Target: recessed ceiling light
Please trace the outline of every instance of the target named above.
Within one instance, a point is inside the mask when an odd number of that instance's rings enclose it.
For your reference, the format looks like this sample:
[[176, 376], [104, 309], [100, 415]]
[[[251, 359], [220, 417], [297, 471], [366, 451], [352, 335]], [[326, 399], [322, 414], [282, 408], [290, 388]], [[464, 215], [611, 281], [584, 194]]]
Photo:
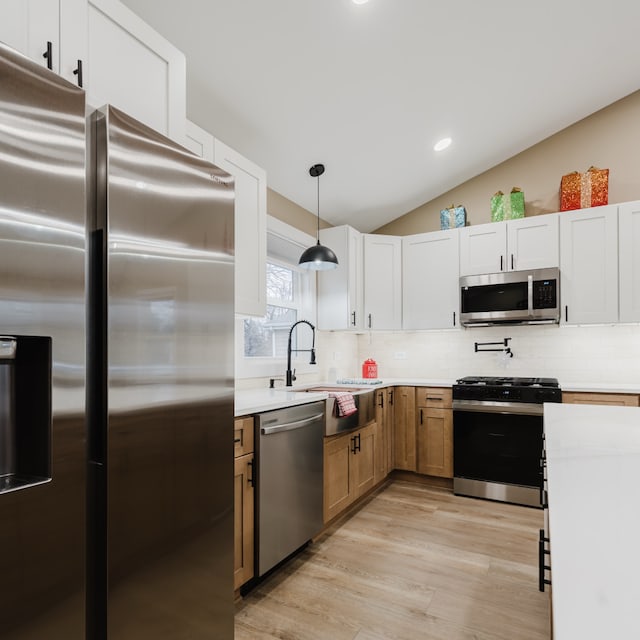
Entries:
[[438, 141], [433, 147], [435, 151], [441, 151], [447, 148], [451, 145], [452, 141], [452, 140], [449, 136]]
[[359, 5], [367, 3], [370, 0], [352, 0], [353, 3]]

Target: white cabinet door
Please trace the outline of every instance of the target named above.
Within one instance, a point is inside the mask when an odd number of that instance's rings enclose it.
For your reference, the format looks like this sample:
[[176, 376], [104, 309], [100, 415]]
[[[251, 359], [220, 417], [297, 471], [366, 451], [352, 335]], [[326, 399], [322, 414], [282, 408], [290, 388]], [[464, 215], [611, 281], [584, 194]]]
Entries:
[[460, 243], [460, 276], [493, 273], [507, 270], [506, 257], [507, 239], [506, 222], [495, 222], [475, 226], [463, 227], [459, 229]]
[[640, 322], [640, 202], [631, 202], [619, 206], [618, 210], [619, 232], [619, 285], [620, 302], [619, 309], [621, 322]]
[[235, 289], [236, 313], [255, 316], [263, 316], [266, 311], [266, 203], [267, 183], [266, 172], [220, 141], [214, 139], [214, 164], [234, 176], [235, 180]]
[[88, 0], [88, 58], [85, 73], [85, 85], [88, 95], [88, 102], [96, 108], [108, 102], [159, 132], [184, 145], [185, 139], [186, 103], [186, 65], [184, 55], [118, 0]]
[[77, 61], [85, 62], [87, 50], [86, 25], [86, 0], [3, 0], [0, 6], [0, 40], [40, 64], [49, 68], [75, 84], [80, 84], [79, 66]]
[[364, 301], [365, 329], [392, 330], [401, 329], [402, 311], [402, 292], [401, 277], [402, 265], [401, 254], [402, 246], [400, 237], [374, 234], [364, 234]]
[[186, 122], [184, 146], [196, 155], [209, 161], [214, 163], [214, 136], [191, 121], [187, 120]]
[[363, 294], [362, 233], [347, 225], [325, 229], [320, 230], [320, 243], [332, 249], [338, 259], [338, 267], [333, 270], [319, 271], [317, 280], [318, 290], [318, 329], [326, 330], [363, 329]]
[[558, 220], [559, 214], [549, 214], [507, 221], [507, 269], [511, 271], [516, 270], [531, 270], [559, 266], [559, 229]]
[[561, 213], [560, 219], [560, 244], [561, 296], [562, 306], [561, 323], [566, 324], [600, 323], [616, 322], [618, 318], [618, 243], [617, 207], [612, 205]]
[[459, 308], [459, 235], [456, 229], [402, 237], [402, 294], [403, 306], [402, 326], [405, 330], [450, 328], [458, 326]]

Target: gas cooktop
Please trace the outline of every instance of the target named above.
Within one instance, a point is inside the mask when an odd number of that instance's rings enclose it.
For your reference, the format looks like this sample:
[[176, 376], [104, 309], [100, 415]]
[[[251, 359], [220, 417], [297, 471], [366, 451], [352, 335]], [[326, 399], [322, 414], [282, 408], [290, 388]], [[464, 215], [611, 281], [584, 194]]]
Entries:
[[526, 387], [550, 387], [555, 388], [559, 387], [559, 381], [555, 378], [541, 378], [519, 377], [485, 377], [471, 376], [459, 379], [455, 382], [459, 385], [503, 386]]

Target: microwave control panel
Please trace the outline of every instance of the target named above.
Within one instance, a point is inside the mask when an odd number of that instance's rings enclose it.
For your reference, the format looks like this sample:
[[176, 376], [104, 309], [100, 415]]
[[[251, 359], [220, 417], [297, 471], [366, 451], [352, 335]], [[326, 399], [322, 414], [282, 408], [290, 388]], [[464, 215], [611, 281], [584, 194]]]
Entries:
[[539, 280], [533, 282], [533, 309], [544, 309], [555, 308], [557, 305], [557, 280]]

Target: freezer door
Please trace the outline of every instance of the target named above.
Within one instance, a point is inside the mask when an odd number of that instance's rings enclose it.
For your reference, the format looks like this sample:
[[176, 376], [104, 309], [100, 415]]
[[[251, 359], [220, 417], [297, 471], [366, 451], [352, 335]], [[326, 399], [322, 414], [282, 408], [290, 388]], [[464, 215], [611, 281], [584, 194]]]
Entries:
[[13, 360], [0, 362], [2, 430], [3, 465], [0, 504], [0, 638], [7, 640], [30, 638], [64, 640], [84, 638], [85, 510], [85, 278], [85, 92], [0, 44], [0, 336], [17, 344]]
[[[92, 352], [107, 349], [93, 364], [105, 369], [91, 372], [91, 406], [107, 408], [104, 438], [93, 437], [90, 446], [97, 490], [106, 490], [106, 538], [101, 553], [105, 553], [109, 609], [101, 612], [99, 598], [93, 612], [96, 631], [106, 624], [109, 639], [233, 638], [233, 452], [234, 186], [232, 177], [110, 106], [94, 114], [98, 177], [95, 220], [91, 243], [92, 287], [91, 300], [97, 317], [108, 317], [103, 336], [91, 336]], [[106, 398], [93, 397], [104, 378]], [[100, 567], [94, 567], [97, 579], [100, 585]]]

